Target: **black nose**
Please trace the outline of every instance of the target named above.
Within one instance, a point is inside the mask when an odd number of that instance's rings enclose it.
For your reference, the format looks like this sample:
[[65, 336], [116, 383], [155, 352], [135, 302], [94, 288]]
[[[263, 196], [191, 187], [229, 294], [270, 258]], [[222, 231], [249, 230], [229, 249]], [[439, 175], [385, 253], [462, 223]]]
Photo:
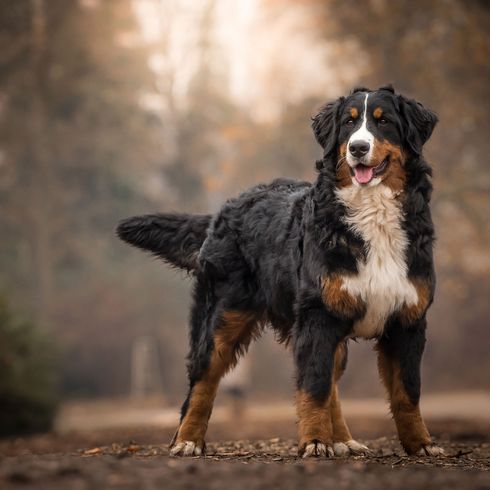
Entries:
[[370, 144], [367, 142], [363, 140], [358, 140], [351, 143], [350, 142], [349, 149], [350, 153], [355, 157], [361, 157], [367, 154], [370, 148]]

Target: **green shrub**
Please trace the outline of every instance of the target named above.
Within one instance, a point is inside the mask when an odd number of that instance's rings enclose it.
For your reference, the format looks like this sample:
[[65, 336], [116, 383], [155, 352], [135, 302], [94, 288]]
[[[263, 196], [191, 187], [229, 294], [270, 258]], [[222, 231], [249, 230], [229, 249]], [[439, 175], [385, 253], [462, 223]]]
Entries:
[[0, 436], [37, 432], [49, 430], [52, 426], [57, 404], [55, 365], [55, 351], [52, 341], [31, 323], [16, 318], [9, 309], [6, 302], [0, 298]]

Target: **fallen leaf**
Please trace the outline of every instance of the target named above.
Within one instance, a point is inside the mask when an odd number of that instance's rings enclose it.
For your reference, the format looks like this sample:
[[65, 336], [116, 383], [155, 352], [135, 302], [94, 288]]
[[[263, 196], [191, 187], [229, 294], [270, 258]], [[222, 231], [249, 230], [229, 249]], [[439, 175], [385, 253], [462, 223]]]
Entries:
[[128, 446], [127, 449], [128, 452], [136, 452], [141, 450], [141, 446], [140, 446], [136, 444], [132, 444]]
[[94, 455], [101, 454], [103, 451], [104, 450], [100, 447], [94, 447], [96, 448], [89, 449], [84, 451], [84, 455]]

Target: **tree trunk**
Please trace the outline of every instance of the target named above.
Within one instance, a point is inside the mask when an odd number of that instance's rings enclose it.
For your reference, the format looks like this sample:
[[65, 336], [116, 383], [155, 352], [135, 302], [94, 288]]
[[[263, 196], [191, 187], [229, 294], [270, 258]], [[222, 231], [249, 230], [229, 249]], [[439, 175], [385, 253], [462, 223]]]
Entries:
[[31, 245], [33, 264], [33, 288], [35, 299], [37, 320], [45, 325], [50, 323], [53, 283], [52, 240], [51, 224], [54, 217], [50, 215], [54, 210], [51, 204], [56, 191], [53, 181], [53, 172], [50, 166], [49, 151], [49, 143], [50, 139], [45, 137], [46, 127], [46, 110], [44, 101], [46, 85], [47, 62], [46, 57], [46, 20], [44, 0], [31, 0], [32, 22], [31, 50], [32, 56], [32, 117], [30, 127], [32, 151], [30, 153], [32, 160], [32, 170], [29, 182], [30, 205], [32, 208], [30, 214]]

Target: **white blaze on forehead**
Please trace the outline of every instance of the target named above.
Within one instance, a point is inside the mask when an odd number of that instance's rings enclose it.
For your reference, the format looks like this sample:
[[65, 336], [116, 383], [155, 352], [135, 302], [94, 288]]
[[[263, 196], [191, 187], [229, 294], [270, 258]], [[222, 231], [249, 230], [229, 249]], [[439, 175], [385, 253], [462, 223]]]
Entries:
[[[361, 125], [350, 137], [348, 143], [348, 149], [352, 142], [359, 141], [361, 140], [369, 143], [370, 147], [369, 151], [366, 155], [364, 159], [365, 162], [369, 162], [372, 153], [374, 140], [374, 136], [367, 128], [367, 108], [369, 93], [366, 93], [364, 101], [364, 107], [363, 111], [361, 115]], [[355, 166], [358, 162], [353, 159], [349, 151], [348, 150], [347, 159], [350, 166]]]

